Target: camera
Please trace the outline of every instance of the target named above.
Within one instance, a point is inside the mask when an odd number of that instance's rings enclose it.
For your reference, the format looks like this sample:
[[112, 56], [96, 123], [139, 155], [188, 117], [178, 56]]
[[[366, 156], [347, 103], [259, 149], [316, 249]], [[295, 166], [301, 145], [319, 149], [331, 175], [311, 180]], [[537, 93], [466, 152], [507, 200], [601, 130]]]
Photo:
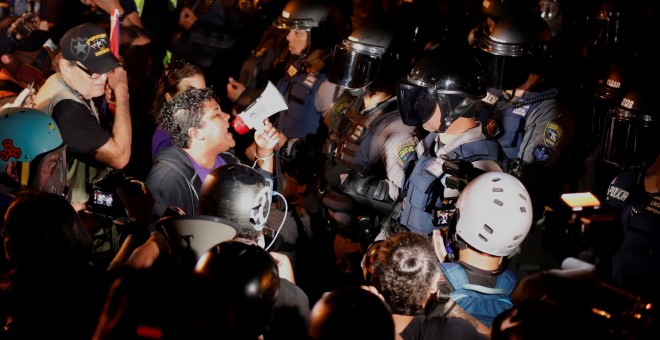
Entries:
[[[458, 191], [462, 191], [467, 185], [471, 181], [486, 171], [474, 167], [472, 163], [468, 161], [459, 159], [455, 160], [445, 159], [441, 168], [446, 175], [444, 179], [445, 186]], [[432, 210], [433, 226], [444, 228], [450, 225], [456, 210], [455, 205], [458, 197], [444, 197], [441, 207], [435, 208]]]
[[111, 218], [124, 217], [126, 216], [125, 208], [121, 200], [117, 195], [117, 189], [121, 187], [124, 188], [130, 188], [132, 185], [130, 178], [127, 178], [121, 171], [115, 170], [110, 170], [105, 176], [94, 181], [90, 195], [87, 204], [91, 212], [99, 215]]
[[464, 160], [453, 160], [445, 159], [442, 166], [443, 172], [447, 174], [445, 181], [445, 185], [450, 188], [460, 191], [462, 191], [468, 183], [486, 171], [476, 168], [475, 168], [471, 162]]

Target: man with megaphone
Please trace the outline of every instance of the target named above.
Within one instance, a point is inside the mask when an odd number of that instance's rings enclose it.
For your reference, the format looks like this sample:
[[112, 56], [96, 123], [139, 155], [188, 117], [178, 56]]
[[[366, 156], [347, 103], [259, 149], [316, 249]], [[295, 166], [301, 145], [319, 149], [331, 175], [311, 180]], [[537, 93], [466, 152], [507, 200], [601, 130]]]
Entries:
[[[174, 147], [165, 149], [158, 153], [153, 166], [145, 181], [156, 202], [153, 209], [154, 218], [158, 219], [168, 207], [173, 205], [181, 208], [186, 215], [195, 214], [202, 182], [211, 171], [225, 164], [240, 163], [239, 159], [229, 152], [235, 145], [235, 141], [230, 130], [230, 115], [222, 111], [216, 99], [216, 95], [212, 89], [208, 88], [201, 89], [189, 88], [165, 103], [160, 113], [162, 125], [171, 136]], [[261, 133], [255, 134], [256, 154], [255, 168], [267, 178], [272, 177], [274, 148], [278, 133], [266, 119]]]

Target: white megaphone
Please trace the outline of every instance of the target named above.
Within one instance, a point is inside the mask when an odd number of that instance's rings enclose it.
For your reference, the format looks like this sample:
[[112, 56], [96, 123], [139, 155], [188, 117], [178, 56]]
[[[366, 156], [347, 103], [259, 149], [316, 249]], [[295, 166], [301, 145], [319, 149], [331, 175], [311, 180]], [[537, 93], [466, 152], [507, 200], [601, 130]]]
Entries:
[[263, 122], [265, 119], [278, 112], [289, 109], [284, 98], [273, 84], [269, 81], [266, 88], [260, 96], [233, 120], [232, 126], [237, 133], [243, 134], [252, 129], [259, 131], [265, 129]]
[[230, 224], [231, 222], [216, 217], [203, 215], [187, 215], [168, 218], [165, 218], [158, 222], [161, 231], [166, 235], [171, 249], [175, 253], [183, 259], [192, 264], [207, 251], [218, 243], [230, 240], [236, 235], [236, 227]]

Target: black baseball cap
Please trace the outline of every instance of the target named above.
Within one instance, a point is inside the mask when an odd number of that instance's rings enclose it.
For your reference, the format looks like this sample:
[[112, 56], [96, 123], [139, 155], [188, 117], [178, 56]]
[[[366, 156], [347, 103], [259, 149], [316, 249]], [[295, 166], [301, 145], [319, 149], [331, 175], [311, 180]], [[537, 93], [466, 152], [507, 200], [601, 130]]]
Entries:
[[64, 34], [60, 41], [60, 47], [62, 56], [67, 60], [80, 62], [87, 69], [94, 73], [100, 74], [104, 74], [120, 66], [119, 62], [112, 52], [109, 47], [109, 38], [106, 32], [100, 27], [94, 24], [89, 23], [85, 23], [70, 29]]

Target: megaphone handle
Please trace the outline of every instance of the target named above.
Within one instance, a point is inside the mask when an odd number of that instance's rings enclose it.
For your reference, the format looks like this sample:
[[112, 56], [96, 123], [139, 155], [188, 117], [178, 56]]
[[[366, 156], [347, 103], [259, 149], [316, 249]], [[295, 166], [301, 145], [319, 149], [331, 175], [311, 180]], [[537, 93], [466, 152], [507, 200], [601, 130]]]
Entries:
[[267, 143], [274, 145], [278, 145], [280, 139], [278, 138], [280, 137], [270, 138], [269, 138], [265, 132], [261, 131], [262, 132], [258, 132], [269, 142]]

